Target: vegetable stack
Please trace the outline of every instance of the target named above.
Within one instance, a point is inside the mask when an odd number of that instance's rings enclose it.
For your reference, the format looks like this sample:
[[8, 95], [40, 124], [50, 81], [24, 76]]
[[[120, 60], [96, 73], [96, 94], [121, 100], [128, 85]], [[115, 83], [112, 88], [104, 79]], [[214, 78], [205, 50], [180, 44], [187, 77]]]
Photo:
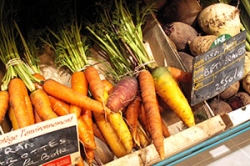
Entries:
[[[141, 105], [145, 111], [146, 125], [143, 132], [145, 133], [149, 132], [148, 138], [152, 139], [161, 159], [164, 159], [163, 131], [166, 131], [166, 126], [162, 123], [162, 119], [158, 102], [158, 95], [165, 101], [172, 110], [176, 112], [187, 126], [190, 127], [195, 125], [194, 116], [191, 108], [188, 102], [176, 81], [169, 72], [167, 67], [162, 67], [166, 70], [154, 74], [154, 71], [159, 68], [154, 59], [147, 51], [143, 41], [142, 27], [148, 15], [152, 13], [154, 7], [150, 6], [145, 6], [140, 12], [139, 8], [139, 4], [134, 5], [133, 12], [132, 13], [126, 2], [120, 0], [116, 0], [109, 5], [102, 4], [100, 9], [97, 9], [100, 20], [97, 20], [97, 23], [88, 24], [87, 28], [93, 36], [89, 37], [105, 52], [101, 54], [112, 66], [112, 68], [107, 67], [106, 73], [114, 73], [111, 78], [115, 85], [108, 99], [107, 105], [113, 112], [125, 112], [125, 115], [135, 99], [141, 98]], [[133, 132], [133, 139], [140, 148], [139, 140], [136, 134]], [[134, 112], [138, 115], [133, 115], [138, 118], [137, 124], [143, 123], [138, 114], [139, 110]], [[176, 96], [177, 100], [173, 101], [171, 96]], [[184, 108], [177, 107], [181, 102]], [[138, 82], [138, 93], [136, 86], [136, 79]], [[173, 94], [169, 93], [165, 93], [170, 89]], [[130, 129], [134, 132], [135, 126]], [[167, 132], [166, 136], [170, 135], [168, 131]], [[160, 82], [165, 79], [165, 83]]]
[[[161, 115], [165, 108], [160, 105], [159, 99], [180, 118], [187, 127], [195, 126], [195, 121], [192, 109], [177, 82], [191, 82], [191, 73], [169, 66], [158, 66], [154, 58], [147, 49], [143, 37], [143, 28], [148, 16], [154, 12], [154, 6], [144, 4], [138, 1], [134, 4], [129, 4], [122, 0], [113, 0], [113, 1], [97, 3], [96, 9], [98, 17], [94, 20], [83, 22], [74, 14], [70, 16], [70, 21], [64, 19], [55, 27], [45, 27], [44, 31], [48, 33], [47, 37], [23, 35], [22, 30], [15, 21], [7, 15], [8, 12], [1, 8], [0, 45], [0, 57], [6, 68], [6, 72], [1, 84], [1, 91], [0, 96], [1, 100], [0, 111], [0, 121], [6, 116], [9, 116], [14, 130], [68, 114], [75, 114], [77, 119], [79, 139], [84, 150], [82, 158], [91, 165], [98, 160], [96, 154], [97, 146], [96, 137], [104, 142], [117, 158], [124, 156], [138, 149], [143, 148], [153, 143], [162, 161], [165, 157], [164, 139], [171, 135]], [[65, 85], [51, 78], [44, 78], [39, 67], [39, 55], [35, 42], [38, 38], [44, 47], [49, 47], [54, 51], [55, 59], [54, 63], [58, 70], [64, 70], [70, 73], [70, 86]], [[98, 51], [98, 57], [92, 56], [90, 45]], [[16, 35], [20, 43], [16, 43]], [[79, 165], [84, 164], [82, 159]], [[86, 28], [82, 28], [85, 22]], [[4, 0], [2, 6], [5, 6]]]

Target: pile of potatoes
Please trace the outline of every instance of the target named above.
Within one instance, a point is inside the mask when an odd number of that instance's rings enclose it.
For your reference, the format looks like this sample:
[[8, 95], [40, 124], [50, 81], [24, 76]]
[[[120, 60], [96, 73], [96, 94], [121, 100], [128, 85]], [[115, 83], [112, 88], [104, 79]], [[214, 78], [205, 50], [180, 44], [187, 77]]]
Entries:
[[[200, 55], [205, 52], [207, 52], [210, 48], [215, 39], [219, 36], [223, 34], [229, 34], [230, 36], [234, 36], [241, 32], [239, 24], [240, 24], [239, 12], [236, 7], [223, 4], [215, 4], [219, 6], [210, 5], [203, 9], [196, 0], [180, 0], [179, 2], [171, 1], [160, 9], [157, 14], [158, 19], [162, 26], [164, 31], [169, 38], [172, 42], [172, 46], [178, 54], [183, 63], [186, 70], [192, 72], [193, 64], [193, 58]], [[218, 95], [208, 100], [207, 101], [213, 111], [215, 115], [227, 113], [250, 104], [250, 53], [246, 51], [244, 71], [244, 75], [243, 79], [236, 82], [229, 87]], [[222, 22], [221, 26], [214, 27], [217, 22], [213, 22], [213, 17], [217, 19], [216, 21], [220, 19], [224, 19]], [[228, 20], [224, 14], [222, 13], [234, 13], [234, 19]], [[209, 19], [214, 25], [204, 25], [204, 22], [208, 22]], [[171, 15], [180, 16], [182, 14], [186, 14], [182, 17], [170, 17]], [[223, 18], [221, 18], [220, 14], [222, 14]], [[216, 11], [220, 9], [220, 12]], [[185, 12], [189, 11], [189, 13]]]

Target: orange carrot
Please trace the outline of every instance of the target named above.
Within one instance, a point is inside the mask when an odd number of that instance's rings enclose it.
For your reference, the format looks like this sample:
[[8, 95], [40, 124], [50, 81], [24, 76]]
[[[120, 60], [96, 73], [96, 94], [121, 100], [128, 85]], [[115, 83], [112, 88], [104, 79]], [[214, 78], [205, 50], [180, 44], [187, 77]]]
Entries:
[[84, 166], [84, 161], [82, 157], [80, 155], [80, 159], [79, 162], [75, 165], [78, 166]]
[[[87, 129], [86, 127], [85, 132], [89, 133], [90, 136], [88, 136], [92, 139], [91, 142], [95, 142], [94, 137], [94, 135], [92, 127], [92, 115], [90, 110], [86, 110], [85, 108], [84, 113], [82, 108], [78, 106], [71, 104], [70, 107], [69, 111], [70, 113], [74, 113], [77, 117], [78, 119], [81, 115], [82, 120], [86, 123]], [[88, 92], [88, 84], [87, 80], [85, 76], [85, 73], [81, 71], [76, 71], [78, 72], [74, 72], [71, 76], [71, 88], [76, 91], [86, 96], [87, 96]], [[85, 154], [88, 161], [91, 165], [94, 159], [94, 149], [92, 149], [85, 147]]]
[[9, 100], [9, 96], [8, 91], [0, 91], [0, 102], [1, 100], [0, 107], [0, 123], [4, 118], [8, 109]]
[[34, 110], [32, 105], [31, 100], [29, 95], [27, 95], [26, 97], [25, 95], [25, 100], [27, 108], [26, 107], [27, 111], [27, 115], [25, 116], [28, 116], [30, 120], [31, 124], [35, 124], [35, 117]]
[[78, 125], [79, 137], [85, 148], [91, 149], [95, 149], [96, 148], [96, 144], [92, 137], [92, 134], [88, 132], [88, 127], [87, 125], [81, 116], [79, 116], [77, 120]]
[[52, 96], [50, 95], [48, 96], [52, 107], [52, 110], [59, 116], [61, 116], [69, 114], [69, 104]]
[[105, 105], [108, 98], [108, 93], [105, 89], [104, 91], [104, 87], [101, 81], [100, 76], [97, 69], [96, 68], [92, 66], [88, 66], [85, 70], [85, 75], [87, 80], [89, 84], [89, 88], [92, 95], [94, 99], [98, 101], [103, 103]]
[[35, 123], [38, 123], [43, 121], [38, 114], [36, 110], [34, 110], [35, 118]]
[[148, 70], [142, 70], [139, 75], [139, 82], [141, 90], [141, 95], [144, 107], [145, 107], [146, 116], [149, 128], [149, 131], [154, 145], [161, 159], [163, 160], [165, 155], [164, 152], [164, 145], [162, 129], [162, 125], [160, 112], [157, 100], [154, 84], [154, 80], [151, 74]]
[[[88, 90], [88, 83], [85, 77], [85, 76], [84, 72], [78, 71], [79, 72], [74, 72], [71, 76], [71, 87], [73, 90], [78, 92], [82, 94], [87, 96]], [[78, 106], [71, 104], [70, 107], [69, 111], [70, 113], [74, 113], [75, 114], [77, 118], [81, 115], [82, 108]]]
[[15, 130], [19, 129], [19, 127], [16, 116], [14, 112], [13, 108], [9, 107], [8, 111], [8, 115], [12, 125], [12, 129]]
[[[89, 129], [85, 132], [88, 132], [93, 140], [94, 141], [95, 141], [93, 127], [92, 115], [92, 111], [88, 110], [82, 110], [81, 116], [83, 119], [83, 120], [86, 124], [88, 128]], [[91, 166], [91, 162], [92, 163], [94, 159], [95, 151], [94, 149], [85, 148], [85, 154], [88, 162]]]
[[[45, 78], [42, 74], [38, 73], [34, 73], [33, 76], [38, 79], [42, 81], [46, 80], [45, 79]], [[42, 84], [37, 82], [34, 83], [36, 89], [41, 89], [42, 88]]]
[[163, 119], [161, 117], [162, 125], [163, 135], [165, 138], [170, 136], [171, 135], [168, 129], [167, 124], [165, 124]]
[[34, 91], [30, 94], [31, 101], [34, 107], [34, 108], [37, 112], [39, 116], [43, 121], [58, 117], [56, 113], [52, 110], [52, 107], [48, 96], [46, 92], [42, 89], [38, 89]]
[[129, 104], [125, 112], [125, 118], [131, 132], [133, 138], [135, 142], [136, 143], [137, 143], [136, 140], [137, 140], [136, 137], [137, 129], [138, 115], [140, 107], [141, 101], [141, 99], [138, 95], [133, 102]]
[[89, 132], [92, 132], [93, 134], [94, 137], [93, 128], [93, 124], [92, 115], [92, 111], [88, 110], [82, 110], [81, 116], [88, 126], [89, 128]]
[[28, 126], [32, 124], [30, 117], [29, 118], [30, 113], [28, 113], [27, 109], [29, 106], [25, 105], [30, 103], [28, 102], [27, 101], [28, 92], [27, 88], [24, 83], [20, 78], [14, 78], [9, 82], [8, 89], [10, 105], [14, 111], [15, 116], [16, 116], [19, 128], [22, 128]]
[[97, 101], [72, 89], [52, 79], [48, 79], [44, 81], [43, 86], [44, 90], [50, 95], [57, 98], [69, 103], [72, 104], [76, 105], [85, 109], [87, 109], [95, 112], [104, 113], [110, 113], [110, 110], [101, 103]]
[[[123, 145], [125, 147], [126, 153], [130, 153], [132, 151], [133, 143], [131, 134], [123, 118], [120, 114], [116, 113], [111, 113], [107, 115], [108, 119], [108, 121], [113, 129], [113, 130], [117, 136], [118, 139]], [[85, 71], [86, 77], [89, 84], [89, 88], [91, 93], [96, 100], [105, 105], [108, 98], [108, 93], [104, 88], [103, 84], [100, 78], [98, 71], [94, 67], [88, 66]], [[106, 124], [102, 123], [103, 118], [102, 115], [96, 114], [94, 112], [94, 116], [99, 127], [103, 134], [107, 132], [107, 130], [112, 130], [103, 127], [106, 126]], [[114, 138], [110, 137], [105, 137], [110, 147], [111, 147], [110, 143], [114, 144]], [[100, 118], [101, 123], [96, 119]], [[107, 139], [112, 139], [111, 142]]]
[[85, 154], [89, 165], [92, 165], [93, 162], [95, 157], [95, 151], [96, 150], [92, 149], [85, 148]]
[[138, 113], [138, 117], [139, 121], [141, 124], [146, 133], [148, 134], [149, 131], [148, 126], [146, 115], [145, 109], [143, 104], [140, 104], [140, 108]]
[[167, 67], [169, 71], [173, 78], [177, 80], [177, 81], [184, 82], [190, 82], [188, 83], [192, 82], [192, 72], [187, 72], [181, 69], [174, 67], [169, 66]]

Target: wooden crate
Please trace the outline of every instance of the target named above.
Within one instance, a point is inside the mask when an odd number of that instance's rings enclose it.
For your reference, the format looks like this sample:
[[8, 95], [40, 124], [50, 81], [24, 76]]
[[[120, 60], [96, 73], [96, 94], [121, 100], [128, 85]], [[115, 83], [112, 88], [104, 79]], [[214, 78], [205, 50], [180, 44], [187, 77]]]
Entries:
[[[164, 139], [165, 158], [167, 158], [198, 144], [207, 139], [217, 134], [222, 132], [226, 129], [226, 125], [221, 117], [222, 116], [211, 116], [213, 115], [206, 101], [203, 102], [192, 107], [193, 111], [195, 115], [202, 115], [205, 119], [201, 120], [196, 118], [197, 125], [187, 128], [174, 112], [170, 110], [165, 110], [162, 114], [165, 122], [168, 126], [171, 136]], [[153, 15], [147, 21], [147, 23], [144, 29], [144, 39], [149, 47], [149, 51], [154, 55], [156, 61], [159, 66], [164, 66], [168, 65], [180, 68], [186, 70], [182, 63], [178, 54], [173, 48], [170, 43], [169, 38], [165, 34], [159, 23]], [[132, 153], [123, 157], [114, 160], [104, 165], [108, 166], [139, 165], [151, 165], [161, 161], [153, 143], [145, 148], [135, 151]], [[181, 85], [182, 88], [187, 98], [189, 97], [188, 86], [190, 85]]]

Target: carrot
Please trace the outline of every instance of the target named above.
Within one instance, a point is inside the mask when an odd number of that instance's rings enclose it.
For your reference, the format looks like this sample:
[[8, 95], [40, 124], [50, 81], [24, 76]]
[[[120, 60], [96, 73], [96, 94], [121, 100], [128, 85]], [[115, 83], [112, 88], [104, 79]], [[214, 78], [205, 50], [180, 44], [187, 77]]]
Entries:
[[163, 135], [165, 138], [170, 136], [171, 135], [166, 124], [164, 122], [162, 118], [161, 119], [162, 123], [162, 127]]
[[105, 90], [100, 78], [98, 71], [95, 67], [91, 66], [87, 66], [85, 70], [85, 75], [87, 80], [89, 84], [89, 88], [92, 95], [94, 99], [100, 102], [105, 103], [107, 103], [106, 102], [108, 98], [108, 92]]
[[52, 79], [48, 79], [44, 81], [43, 86], [44, 90], [50, 95], [64, 101], [78, 106], [95, 112], [104, 113], [110, 113], [110, 110], [101, 103], [97, 101], [72, 89]]
[[[81, 116], [83, 120], [86, 124], [88, 128], [88, 130], [84, 132], [88, 132], [90, 135], [93, 141], [95, 141], [93, 127], [92, 115], [92, 111], [88, 110], [82, 110]], [[91, 164], [94, 160], [95, 154], [95, 150], [93, 149], [85, 148], [85, 154], [89, 164], [91, 165]]]
[[112, 91], [114, 86], [113, 85], [109, 80], [105, 79], [104, 79], [102, 80], [101, 80], [104, 87], [104, 88], [108, 93], [109, 95]]
[[35, 118], [35, 123], [38, 123], [43, 121], [38, 114], [36, 110], [34, 110]]
[[[38, 79], [42, 81], [46, 80], [45, 79], [45, 78], [42, 74], [38, 73], [34, 73], [33, 76]], [[37, 89], [41, 89], [42, 88], [42, 84], [38, 82], [34, 82], [35, 88]]]
[[85, 154], [88, 162], [90, 166], [91, 165], [92, 165], [93, 162], [95, 157], [95, 151], [96, 150], [92, 149], [85, 148]]
[[141, 90], [141, 95], [146, 114], [147, 122], [149, 127], [149, 131], [152, 138], [153, 143], [159, 155], [162, 160], [164, 159], [164, 146], [162, 128], [161, 117], [159, 108], [156, 95], [154, 84], [154, 80], [151, 74], [148, 70], [142, 70], [139, 75], [139, 82]]
[[149, 145], [150, 143], [150, 139], [146, 133], [143, 129], [141, 125], [139, 123], [137, 129], [137, 134], [139, 141], [140, 148], [143, 148]]
[[132, 151], [133, 145], [133, 141], [132, 136], [127, 125], [123, 119], [123, 117], [118, 113], [112, 113], [108, 115], [108, 119], [111, 125], [114, 129], [118, 137], [123, 144], [128, 154], [129, 153]]
[[195, 124], [194, 114], [193, 113], [191, 107], [188, 102], [186, 98], [178, 85], [176, 81], [171, 75], [167, 67], [159, 67], [155, 69], [152, 73], [154, 80], [156, 92], [163, 100], [169, 107], [170, 109], [174, 111], [177, 115], [183, 122], [183, 123], [189, 127], [194, 126]]
[[4, 118], [5, 116], [9, 106], [8, 107], [9, 101], [9, 96], [8, 91], [0, 91], [0, 102], [1, 100], [0, 107], [0, 123]]
[[93, 137], [92, 134], [88, 132], [88, 127], [86, 123], [80, 115], [77, 120], [78, 125], [79, 137], [83, 144], [85, 148], [91, 149], [95, 149], [96, 148], [96, 144], [94, 140], [93, 141]]
[[89, 128], [89, 132], [92, 132], [94, 138], [93, 126], [92, 113], [92, 111], [88, 110], [82, 110], [81, 116], [88, 126]]
[[[92, 141], [95, 141], [93, 127], [92, 115], [92, 111], [88, 110], [82, 110], [81, 116], [88, 127], [88, 131], [85, 132], [87, 132], [92, 136], [90, 137], [94, 140]], [[94, 149], [91, 149], [85, 148], [85, 154], [89, 164], [91, 165], [92, 161], [93, 163], [95, 153]]]
[[119, 81], [113, 89], [111, 94], [109, 95], [107, 103], [107, 107], [110, 108], [111, 111], [116, 112], [123, 111], [135, 98], [137, 94], [138, 88], [138, 82], [136, 78], [132, 76], [125, 76]]
[[80, 155], [80, 159], [79, 162], [75, 165], [78, 166], [84, 166], [84, 161], [82, 157]]
[[[78, 72], [74, 72], [71, 76], [71, 88], [76, 91], [86, 96], [87, 96], [88, 90], [88, 83], [85, 77], [85, 76], [84, 72], [80, 71], [76, 71]], [[74, 113], [75, 114], [77, 118], [81, 115], [82, 108], [78, 106], [71, 104], [70, 107], [69, 111], [70, 113]]]
[[187, 72], [178, 68], [169, 66], [167, 67], [169, 71], [173, 78], [177, 80], [177, 81], [184, 82], [190, 82], [188, 83], [192, 82], [192, 72]]
[[31, 100], [29, 95], [27, 95], [26, 97], [25, 95], [25, 100], [26, 104], [27, 108], [26, 106], [27, 111], [27, 115], [25, 116], [28, 116], [30, 120], [31, 124], [35, 124], [35, 117], [34, 110], [32, 105]]
[[111, 125], [109, 121], [106, 121], [105, 116], [104, 114], [100, 114], [100, 113], [93, 112], [94, 118], [96, 123], [102, 134], [107, 142], [107, 143], [111, 150], [117, 158], [124, 156], [128, 154], [124, 146], [121, 142], [116, 133]]
[[138, 95], [133, 102], [129, 104], [125, 112], [125, 118], [131, 132], [133, 140], [134, 140], [136, 144], [137, 142], [137, 135], [136, 137], [137, 129], [138, 115], [140, 107], [141, 101], [141, 99]]
[[143, 128], [146, 132], [148, 135], [149, 130], [148, 127], [148, 123], [147, 122], [145, 109], [143, 104], [140, 104], [140, 108], [138, 113], [138, 117], [139, 121], [141, 124]]
[[52, 107], [52, 110], [59, 116], [61, 116], [69, 114], [69, 106], [70, 108], [69, 104], [50, 95], [48, 96]]
[[19, 129], [19, 127], [16, 116], [14, 112], [13, 108], [9, 107], [8, 111], [8, 115], [12, 125], [12, 129], [15, 130]]
[[20, 78], [14, 78], [9, 82], [8, 89], [10, 105], [14, 111], [18, 124], [19, 128], [22, 128], [28, 126], [32, 124], [30, 114], [27, 110], [28, 107], [31, 107], [26, 105], [32, 103], [28, 102], [28, 100], [27, 95], [28, 97], [28, 92], [27, 88], [24, 83]]
[[30, 98], [32, 103], [39, 116], [43, 121], [55, 118], [59, 117], [58, 116], [52, 109], [52, 108], [49, 97], [48, 96], [46, 92], [42, 89], [38, 89], [32, 92], [31, 91]]
[[[120, 114], [116, 113], [111, 113], [107, 116], [110, 123], [110, 124], [118, 138], [118, 140], [122, 142], [125, 148], [127, 154], [128, 153], [132, 151], [133, 143], [131, 134], [125, 122]], [[96, 100], [105, 105], [108, 97], [108, 93], [104, 88], [103, 84], [98, 73], [97, 69], [91, 66], [88, 66], [85, 71], [86, 77], [89, 84], [89, 88], [91, 93]], [[105, 126], [107, 124], [101, 123], [98, 124], [97, 119], [96, 121], [100, 130], [104, 133], [108, 131], [103, 131], [101, 130], [106, 130], [106, 129], [99, 125], [103, 125]], [[98, 117], [102, 119], [101, 115], [95, 114], [94, 115], [98, 120]], [[105, 139], [111, 147], [110, 143], [114, 144], [114, 141], [110, 142], [109, 143], [106, 137]], [[113, 139], [109, 137], [108, 137], [108, 139]]]

